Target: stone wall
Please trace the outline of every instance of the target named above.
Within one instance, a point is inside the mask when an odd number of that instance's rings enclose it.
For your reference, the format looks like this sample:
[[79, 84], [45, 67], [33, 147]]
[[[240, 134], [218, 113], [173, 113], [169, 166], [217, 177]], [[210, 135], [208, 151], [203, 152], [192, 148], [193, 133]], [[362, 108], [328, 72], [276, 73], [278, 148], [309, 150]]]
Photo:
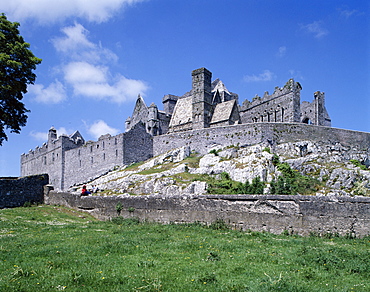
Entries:
[[65, 171], [64, 175], [65, 179], [65, 187], [67, 188], [75, 184], [82, 183], [96, 177], [97, 175], [102, 174], [117, 165], [121, 165], [123, 162], [123, 133], [115, 136], [107, 135], [102, 136], [96, 141], [88, 141], [83, 146], [65, 152]]
[[0, 208], [4, 208], [15, 207], [23, 206], [25, 202], [38, 203], [44, 203], [44, 186], [49, 183], [49, 178], [47, 174], [38, 175], [18, 178], [0, 178]]
[[137, 124], [131, 131], [124, 133], [124, 142], [123, 147], [124, 157], [123, 164], [128, 165], [132, 163], [143, 161], [153, 157], [153, 139], [151, 135], [146, 132], [145, 125]]
[[50, 178], [50, 182], [56, 189], [63, 190], [77, 184], [85, 183], [104, 174], [115, 167], [129, 164], [145, 160], [153, 156], [153, 143], [152, 136], [148, 134], [143, 124], [139, 123], [134, 126], [131, 131], [113, 136], [108, 134], [102, 136], [96, 141], [89, 141], [83, 144], [75, 143], [72, 138], [61, 134], [58, 139], [52, 140], [51, 139], [40, 148], [38, 147], [21, 156], [21, 176], [34, 175], [47, 172]]
[[264, 143], [273, 148], [274, 145], [289, 142], [308, 141], [317, 142], [329, 145], [334, 145], [338, 143], [347, 147], [348, 151], [368, 150], [370, 147], [370, 133], [339, 129], [330, 127], [316, 126], [299, 123], [255, 123], [251, 124], [234, 125], [216, 128], [210, 128], [169, 134], [153, 137], [154, 141], [153, 146], [153, 154], [156, 155], [163, 153], [169, 150], [185, 146], [189, 146], [191, 150], [203, 154], [208, 153], [211, 148], [219, 145], [224, 146], [234, 145], [245, 146], [253, 145], [259, 143]]
[[65, 181], [64, 173], [66, 160], [65, 155], [66, 151], [71, 151], [77, 147], [81, 147], [81, 143], [76, 143], [74, 140], [63, 134], [56, 139], [48, 139], [48, 143], [44, 143], [41, 148], [37, 146], [35, 150], [31, 150], [26, 154], [21, 154], [21, 176], [27, 176], [45, 173], [49, 174], [50, 183], [59, 189], [64, 189]]
[[73, 185], [87, 182], [113, 169], [114, 167], [141, 161], [152, 157], [152, 136], [146, 132], [144, 124], [137, 124], [131, 131], [114, 136], [108, 135], [101, 136], [97, 142], [89, 141], [82, 146], [65, 152], [65, 167], [64, 174], [65, 180], [64, 187], [68, 188]]
[[197, 195], [159, 196], [155, 195], [143, 196], [131, 196], [127, 195], [103, 197], [97, 196], [82, 197], [76, 194], [51, 191], [46, 194], [45, 199], [46, 204], [58, 204], [87, 212], [99, 219], [106, 220], [118, 216], [116, 209], [117, 204], [121, 203], [123, 208], [120, 214], [123, 218], [137, 217], [143, 220], [153, 221], [163, 223], [189, 223], [197, 221], [209, 224], [220, 218], [235, 229], [246, 230], [265, 231], [278, 234], [286, 230], [292, 233], [302, 235], [331, 233], [343, 235], [349, 234], [360, 237], [370, 234], [370, 197], [324, 197], [302, 196], [266, 195]]

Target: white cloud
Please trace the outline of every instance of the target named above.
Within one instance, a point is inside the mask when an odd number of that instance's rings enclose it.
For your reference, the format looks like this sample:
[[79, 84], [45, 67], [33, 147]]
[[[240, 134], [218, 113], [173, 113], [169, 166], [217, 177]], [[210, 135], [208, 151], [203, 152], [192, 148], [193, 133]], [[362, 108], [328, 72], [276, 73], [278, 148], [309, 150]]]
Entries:
[[64, 68], [65, 77], [66, 81], [72, 84], [95, 83], [106, 83], [107, 79], [106, 78], [108, 68], [103, 66], [95, 66], [90, 64], [86, 62], [72, 62], [67, 64]]
[[67, 56], [71, 60], [63, 68], [64, 78], [67, 83], [72, 86], [74, 94], [78, 96], [82, 96], [99, 100], [106, 100], [116, 103], [122, 103], [136, 98], [138, 94], [144, 95], [149, 87], [141, 80], [128, 79], [120, 74], [113, 75], [107, 65], [117, 61], [118, 57], [114, 53], [107, 49], [103, 48], [101, 44], [94, 44], [87, 39], [88, 31], [81, 25], [76, 23], [71, 27], [67, 27], [61, 30], [66, 36], [54, 39], [53, 41], [55, 48]]
[[277, 55], [278, 57], [282, 57], [286, 54], [286, 50], [287, 50], [285, 46], [280, 46], [282, 47], [279, 47]]
[[113, 83], [111, 85], [108, 81], [109, 77], [109, 68], [105, 66], [95, 66], [85, 62], [71, 62], [65, 66], [64, 71], [65, 75], [65, 79], [73, 88], [74, 94], [77, 95], [100, 100], [103, 99], [116, 103], [122, 103], [136, 98], [139, 93], [144, 94], [148, 87], [143, 81], [130, 79], [118, 74]]
[[323, 23], [320, 21], [313, 21], [315, 22], [306, 25], [302, 25], [301, 28], [307, 32], [313, 34], [315, 38], [317, 38], [319, 39], [325, 36], [329, 33], [328, 30], [323, 27]]
[[65, 37], [61, 37], [53, 39], [52, 42], [57, 51], [61, 51], [62, 52], [67, 53], [72, 50], [73, 51], [82, 48], [82, 49], [87, 48], [93, 48], [96, 46], [91, 42], [87, 38], [88, 31], [79, 23], [75, 23], [74, 26], [65, 27], [60, 30], [65, 34]]
[[362, 13], [355, 9], [351, 10], [347, 9], [339, 9], [340, 15], [345, 18], [347, 19], [353, 16], [363, 15], [362, 14]]
[[97, 139], [102, 135], [108, 134], [115, 135], [119, 133], [119, 130], [111, 127], [106, 124], [103, 120], [98, 120], [88, 128], [88, 132]]
[[246, 82], [256, 82], [267, 81], [271, 81], [274, 77], [275, 79], [275, 74], [269, 70], [264, 70], [264, 72], [258, 75], [247, 75], [243, 77], [243, 80]]
[[31, 131], [30, 134], [31, 138], [32, 136], [35, 140], [42, 141], [47, 141], [48, 137], [48, 133], [46, 132], [41, 132]]
[[65, 100], [67, 97], [65, 89], [63, 85], [60, 81], [56, 80], [47, 87], [45, 88], [43, 85], [39, 84], [31, 85], [28, 87], [28, 91], [36, 97], [33, 99], [37, 102], [41, 103], [50, 104], [54, 104], [59, 103]]
[[53, 44], [56, 50], [64, 54], [69, 58], [75, 60], [81, 60], [93, 63], [106, 62], [116, 62], [118, 59], [117, 55], [110, 50], [105, 48], [103, 48], [101, 44], [95, 44], [88, 40], [89, 31], [84, 28], [81, 24], [75, 22], [74, 26], [65, 27], [60, 30], [65, 34], [65, 36], [52, 39], [51, 41]]
[[109, 65], [116, 62], [118, 58], [115, 54], [108, 49], [104, 48], [101, 44], [95, 44], [88, 39], [88, 32], [81, 24], [75, 23], [74, 26], [66, 27], [61, 30], [64, 34], [64, 37], [54, 38], [52, 42], [56, 50], [60, 52], [66, 59], [66, 63], [55, 68], [55, 72], [63, 74], [65, 86], [60, 83], [51, 84], [47, 89], [42, 85], [36, 86], [33, 91], [36, 96], [36, 100], [42, 102], [58, 102], [65, 99], [65, 93], [64, 88], [72, 87], [74, 95], [101, 100], [105, 100], [119, 104], [127, 101], [136, 99], [138, 94], [145, 96], [148, 87], [144, 81], [126, 78], [119, 73], [115, 74], [111, 72]]
[[301, 73], [302, 72], [292, 69], [291, 69], [288, 71], [291, 77], [295, 79], [303, 80], [305, 79]]
[[106, 21], [126, 6], [135, 4], [144, 0], [61, 0], [12, 0], [10, 1], [1, 1], [0, 6], [0, 10], [4, 12], [12, 19], [17, 19], [17, 21], [28, 19], [35, 19], [41, 23], [60, 22], [67, 18], [76, 17], [82, 18], [92, 22], [100, 23]]
[[75, 131], [73, 130], [64, 128], [66, 127], [61, 127], [57, 129], [57, 132], [58, 136], [62, 135], [62, 134], [66, 135], [70, 135]]

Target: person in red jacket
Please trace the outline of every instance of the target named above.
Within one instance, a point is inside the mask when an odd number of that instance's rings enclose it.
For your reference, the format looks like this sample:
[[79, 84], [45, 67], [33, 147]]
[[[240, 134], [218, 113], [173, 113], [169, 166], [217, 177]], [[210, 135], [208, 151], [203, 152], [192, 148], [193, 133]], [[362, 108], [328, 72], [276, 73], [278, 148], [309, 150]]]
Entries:
[[81, 194], [82, 196], [86, 196], [92, 193], [88, 191], [87, 192], [86, 186], [85, 184], [82, 188]]

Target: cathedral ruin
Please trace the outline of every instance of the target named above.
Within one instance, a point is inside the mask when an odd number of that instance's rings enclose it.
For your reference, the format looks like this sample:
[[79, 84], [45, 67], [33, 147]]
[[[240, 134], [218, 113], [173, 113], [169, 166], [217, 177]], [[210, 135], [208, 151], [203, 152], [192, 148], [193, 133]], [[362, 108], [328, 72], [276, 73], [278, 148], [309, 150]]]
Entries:
[[[159, 110], [154, 103], [148, 107], [142, 97], [138, 97], [131, 117], [127, 118], [125, 124], [126, 132], [113, 136], [107, 134], [102, 136], [96, 141], [86, 141], [78, 131], [69, 136], [65, 135], [58, 136], [54, 127], [49, 130], [48, 141], [40, 147], [21, 155], [21, 176], [36, 174], [49, 173], [50, 182], [57, 189], [64, 190], [74, 185], [87, 182], [117, 167], [145, 160], [172, 148], [188, 145], [195, 151], [203, 153], [215, 145], [243, 144], [248, 145], [265, 141], [271, 144], [277, 143], [294, 130], [298, 133], [291, 139], [307, 139], [307, 133], [311, 133], [309, 139], [319, 138], [322, 131], [316, 126], [331, 127], [331, 120], [325, 107], [325, 94], [319, 91], [314, 93], [313, 102], [300, 101], [301, 84], [291, 79], [282, 87], [276, 87], [272, 94], [265, 92], [263, 97], [256, 96], [250, 101], [245, 99], [240, 105], [238, 95], [229, 91], [220, 79], [212, 80], [212, 73], [204, 67], [192, 71], [192, 89], [182, 96], [168, 95], [163, 96], [163, 110]], [[308, 125], [312, 128], [303, 127], [300, 128], [296, 125]]]

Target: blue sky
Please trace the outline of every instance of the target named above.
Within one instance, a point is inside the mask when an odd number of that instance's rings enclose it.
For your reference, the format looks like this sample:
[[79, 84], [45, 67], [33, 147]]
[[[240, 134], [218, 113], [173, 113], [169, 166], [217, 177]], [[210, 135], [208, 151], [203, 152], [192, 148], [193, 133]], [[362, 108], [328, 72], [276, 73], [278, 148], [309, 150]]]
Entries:
[[241, 0], [83, 0], [0, 0], [0, 12], [4, 12], [9, 20], [20, 22], [20, 31], [35, 55], [44, 60], [36, 69], [37, 79], [35, 85], [30, 87], [23, 101], [30, 112], [27, 124], [19, 134], [8, 134], [8, 140], [0, 148], [0, 176], [18, 176], [20, 172], [20, 155], [46, 142], [47, 131], [53, 125], [59, 133], [71, 134], [78, 129], [86, 140], [96, 140], [100, 135], [108, 132], [113, 135], [124, 131], [124, 121], [131, 115], [137, 97], [140, 93], [148, 105], [153, 102], [162, 110], [161, 98], [167, 94], [181, 95], [191, 89], [191, 71], [204, 66], [213, 73], [213, 79], [220, 78], [229, 90], [238, 94], [240, 103], [246, 99], [250, 100], [257, 94], [262, 96], [266, 90], [272, 93], [276, 86], [283, 86], [290, 77], [302, 84], [301, 100], [312, 101], [314, 91], [323, 91], [326, 95], [326, 106], [332, 121], [333, 127], [370, 132], [370, 5], [368, 0], [347, 1]]

